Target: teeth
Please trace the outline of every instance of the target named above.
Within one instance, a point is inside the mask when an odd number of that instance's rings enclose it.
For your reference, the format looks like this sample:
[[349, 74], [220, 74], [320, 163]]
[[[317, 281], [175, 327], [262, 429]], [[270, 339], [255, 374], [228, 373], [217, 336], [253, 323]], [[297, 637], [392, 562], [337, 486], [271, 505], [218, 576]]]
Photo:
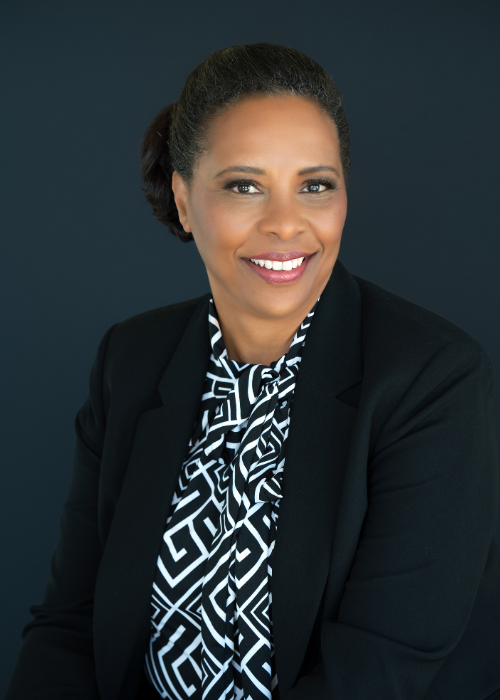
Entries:
[[294, 269], [300, 266], [305, 258], [301, 257], [296, 259], [281, 262], [281, 261], [262, 260], [250, 259], [253, 263], [261, 267], [265, 267], [267, 269], [280, 270], [284, 270], [286, 271]]

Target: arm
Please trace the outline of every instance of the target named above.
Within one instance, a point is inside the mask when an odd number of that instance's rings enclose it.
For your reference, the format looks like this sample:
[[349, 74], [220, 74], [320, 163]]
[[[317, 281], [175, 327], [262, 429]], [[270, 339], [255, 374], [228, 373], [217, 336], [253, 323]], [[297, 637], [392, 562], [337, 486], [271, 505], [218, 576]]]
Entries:
[[494, 532], [498, 493], [498, 479], [491, 362], [481, 346], [471, 339], [459, 339], [442, 348], [423, 369], [386, 420], [368, 467], [368, 509], [351, 572], [346, 585], [336, 621], [324, 621], [321, 636], [323, 663], [299, 681], [283, 700], [422, 700], [442, 664], [459, 641], [467, 624]]
[[59, 542], [52, 560], [51, 569], [42, 604], [30, 608], [34, 618], [23, 631], [23, 643], [5, 700], [54, 700], [67, 697], [98, 700], [94, 668], [92, 632], [94, 586], [101, 555], [101, 544], [98, 531], [97, 512], [101, 452], [105, 429], [105, 415], [102, 392], [102, 376], [108, 342], [112, 329], [103, 338], [91, 370], [89, 397], [77, 416], [75, 424], [77, 435], [73, 470], [68, 496], [63, 510]]

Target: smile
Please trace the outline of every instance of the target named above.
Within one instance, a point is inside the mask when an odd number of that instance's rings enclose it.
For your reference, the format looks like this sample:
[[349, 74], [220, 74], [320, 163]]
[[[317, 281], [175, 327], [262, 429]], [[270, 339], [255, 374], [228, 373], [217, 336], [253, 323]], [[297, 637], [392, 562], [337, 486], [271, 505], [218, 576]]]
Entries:
[[264, 258], [245, 258], [244, 261], [251, 270], [268, 283], [273, 284], [281, 284], [294, 282], [300, 278], [306, 270], [310, 261], [315, 257], [315, 254], [303, 255], [295, 253], [296, 257], [287, 260], [270, 258], [286, 257], [290, 256], [276, 253]]

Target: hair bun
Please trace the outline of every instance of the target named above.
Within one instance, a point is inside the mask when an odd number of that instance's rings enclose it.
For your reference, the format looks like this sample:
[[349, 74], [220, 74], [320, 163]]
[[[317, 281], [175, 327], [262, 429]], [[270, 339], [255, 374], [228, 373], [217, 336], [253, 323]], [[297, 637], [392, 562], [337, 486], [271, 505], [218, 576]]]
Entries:
[[172, 181], [173, 167], [171, 162], [169, 142], [171, 124], [176, 103], [172, 103], [160, 111], [145, 131], [141, 144], [140, 150], [141, 170], [146, 200], [151, 204], [153, 213], [157, 220], [168, 227], [171, 232], [185, 242], [193, 240], [192, 235], [184, 230], [180, 222], [172, 188]]

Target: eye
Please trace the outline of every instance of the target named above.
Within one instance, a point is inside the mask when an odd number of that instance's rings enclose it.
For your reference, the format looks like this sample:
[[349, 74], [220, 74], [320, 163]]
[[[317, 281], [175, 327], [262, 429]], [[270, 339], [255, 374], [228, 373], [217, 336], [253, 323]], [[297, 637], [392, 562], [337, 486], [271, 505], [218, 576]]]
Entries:
[[224, 189], [232, 191], [238, 194], [255, 194], [259, 193], [259, 190], [255, 184], [251, 181], [240, 181], [228, 182], [224, 187]]
[[329, 180], [316, 180], [307, 182], [303, 190], [300, 191], [313, 194], [321, 194], [329, 190], [335, 189], [335, 183]]

